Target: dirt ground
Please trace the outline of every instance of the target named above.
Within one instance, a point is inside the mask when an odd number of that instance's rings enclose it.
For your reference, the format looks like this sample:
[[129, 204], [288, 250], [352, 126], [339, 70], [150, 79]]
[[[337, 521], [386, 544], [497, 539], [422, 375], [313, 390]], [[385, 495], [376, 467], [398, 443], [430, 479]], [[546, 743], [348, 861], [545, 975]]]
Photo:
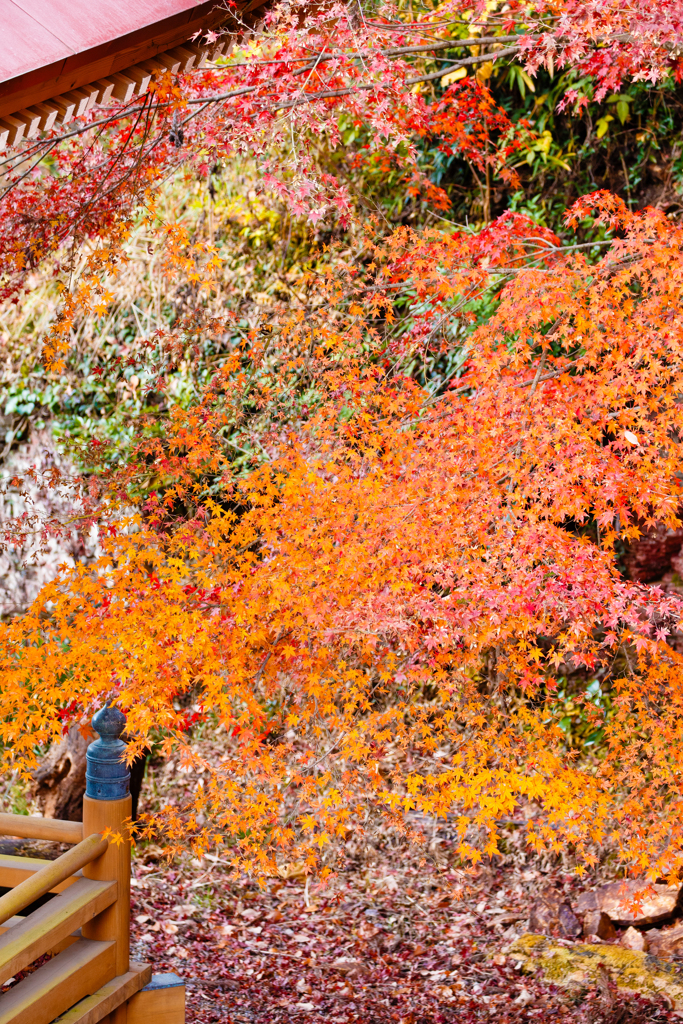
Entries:
[[[681, 1020], [662, 1005], [616, 995], [609, 987], [569, 993], [518, 971], [515, 960], [504, 954], [512, 939], [524, 931], [530, 903], [538, 886], [552, 880], [538, 869], [485, 868], [465, 882], [452, 872], [439, 872], [404, 853], [400, 858], [352, 863], [322, 890], [297, 878], [266, 885], [229, 882], [217, 861], [167, 873], [153, 862], [137, 862], [134, 889], [134, 958], [154, 962], [156, 971], [173, 971], [188, 980], [188, 1024], [343, 1022], [422, 1024], [497, 1020], [498, 1024], [557, 1021], [616, 1024]], [[559, 874], [553, 880], [571, 894], [575, 881]]]
[[[167, 866], [154, 848], [140, 848], [135, 859], [133, 889], [134, 958], [154, 963], [156, 971], [172, 971], [187, 979], [187, 1024], [352, 1024], [438, 1024], [495, 1021], [499, 1024], [574, 1022], [578, 1024], [646, 1024], [682, 1019], [664, 1005], [617, 993], [608, 978], [599, 988], [564, 990], [520, 972], [516, 960], [505, 953], [512, 942], [527, 930], [530, 906], [539, 893], [552, 886], [570, 899], [595, 882], [614, 877], [614, 866], [606, 856], [595, 874], [579, 879], [572, 866], [526, 854], [517, 828], [509, 828], [505, 855], [469, 874], [457, 866], [448, 829], [425, 826], [425, 842], [417, 846], [395, 836], [376, 834], [361, 845], [353, 840], [343, 847], [335, 876], [324, 887], [300, 875], [259, 883], [234, 877], [218, 856]], [[152, 768], [146, 788], [149, 804], [156, 802], [171, 780], [155, 777]]]

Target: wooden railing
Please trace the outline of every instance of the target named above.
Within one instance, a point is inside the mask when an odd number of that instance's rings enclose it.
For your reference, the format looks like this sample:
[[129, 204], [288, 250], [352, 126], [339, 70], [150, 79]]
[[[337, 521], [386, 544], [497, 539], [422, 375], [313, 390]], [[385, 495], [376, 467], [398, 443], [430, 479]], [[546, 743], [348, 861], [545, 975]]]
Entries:
[[[129, 962], [130, 898], [130, 845], [126, 823], [131, 813], [129, 773], [122, 758], [126, 747], [119, 738], [126, 720], [116, 708], [105, 708], [93, 718], [93, 726], [102, 737], [89, 746], [82, 823], [0, 813], [0, 834], [29, 839], [44, 839], [76, 845], [52, 862], [26, 857], [0, 855], [0, 886], [10, 890], [0, 897], [0, 984], [4, 984], [29, 968], [34, 968], [0, 997], [0, 1024], [184, 1024], [184, 985], [173, 975], [152, 976], [152, 965]], [[36, 962], [50, 954], [41, 965]]]

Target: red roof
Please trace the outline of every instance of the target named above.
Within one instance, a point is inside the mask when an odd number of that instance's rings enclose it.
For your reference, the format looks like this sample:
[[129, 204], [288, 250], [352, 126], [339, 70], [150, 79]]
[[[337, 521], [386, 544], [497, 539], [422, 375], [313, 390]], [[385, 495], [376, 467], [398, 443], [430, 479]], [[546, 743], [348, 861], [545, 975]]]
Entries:
[[2, 45], [0, 49], [0, 119], [57, 97], [118, 74], [138, 64], [188, 42], [195, 35], [229, 22], [234, 26], [230, 31], [240, 33], [241, 17], [253, 21], [264, 0], [242, 0], [238, 4], [239, 18], [231, 17], [221, 0], [0, 0], [0, 20]]
[[0, 58], [0, 81], [5, 81], [104, 45], [114, 44], [128, 35], [150, 28], [175, 15], [213, 6], [193, 0], [53, 0], [0, 0], [0, 22], [2, 26], [2, 48]]

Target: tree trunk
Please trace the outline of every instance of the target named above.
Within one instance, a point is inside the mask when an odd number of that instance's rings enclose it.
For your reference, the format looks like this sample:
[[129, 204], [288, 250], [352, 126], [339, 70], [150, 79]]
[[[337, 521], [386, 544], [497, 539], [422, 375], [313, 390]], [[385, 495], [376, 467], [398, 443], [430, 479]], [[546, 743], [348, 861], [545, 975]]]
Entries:
[[683, 529], [672, 529], [659, 524], [631, 543], [625, 555], [624, 560], [628, 575], [632, 580], [643, 583], [657, 582], [673, 568], [677, 571], [683, 552]]
[[82, 810], [85, 787], [86, 753], [87, 747], [94, 737], [93, 731], [88, 727], [84, 727], [82, 732], [80, 725], [71, 725], [61, 742], [52, 745], [34, 773], [30, 796], [35, 798], [42, 813], [46, 817], [74, 821], [82, 821]]

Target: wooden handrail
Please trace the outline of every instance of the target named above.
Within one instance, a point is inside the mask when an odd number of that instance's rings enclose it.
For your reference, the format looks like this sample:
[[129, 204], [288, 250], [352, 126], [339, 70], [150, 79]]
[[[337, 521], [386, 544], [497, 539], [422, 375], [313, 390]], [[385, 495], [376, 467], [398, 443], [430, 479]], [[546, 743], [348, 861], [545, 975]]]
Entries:
[[70, 876], [100, 856], [108, 849], [109, 841], [100, 834], [94, 833], [70, 850], [60, 856], [0, 898], [0, 925], [18, 914], [33, 902]]
[[[78, 844], [54, 861], [6, 855], [0, 856], [0, 876], [4, 886], [14, 886], [0, 901], [0, 978], [18, 975], [33, 964], [35, 969], [9, 991], [0, 994], [0, 1024], [94, 1024], [98, 1021], [128, 1020], [129, 1024], [150, 1024], [158, 1020], [168, 1024], [185, 1024], [185, 986], [174, 975], [160, 975], [156, 981], [173, 978], [172, 986], [151, 982], [152, 965], [131, 965], [129, 958], [130, 924], [130, 841], [131, 800], [125, 743], [119, 739], [125, 727], [125, 717], [117, 708], [107, 705], [96, 713], [91, 724], [100, 737], [88, 747], [82, 823], [0, 813], [0, 833]], [[48, 952], [52, 958], [36, 968], [36, 959]], [[40, 899], [48, 893], [57, 894], [44, 904]]]
[[[9, 889], [14, 888], [52, 862], [47, 859], [0, 854], [0, 893], [5, 892]], [[70, 887], [78, 876], [70, 877], [55, 887], [54, 892], [60, 892]], [[89, 829], [90, 832], [99, 831], [96, 829]]]
[[[44, 953], [75, 940], [74, 932], [94, 916], [115, 902], [117, 894], [117, 882], [99, 882], [79, 877], [70, 888], [23, 918], [15, 918], [16, 923], [0, 937], [0, 979], [17, 975]], [[2, 1000], [0, 996], [0, 1022], [2, 1018]]]
[[80, 843], [83, 839], [83, 828], [82, 823], [16, 814], [0, 813], [0, 835], [6, 835], [29, 839], [39, 839], [73, 844]]

